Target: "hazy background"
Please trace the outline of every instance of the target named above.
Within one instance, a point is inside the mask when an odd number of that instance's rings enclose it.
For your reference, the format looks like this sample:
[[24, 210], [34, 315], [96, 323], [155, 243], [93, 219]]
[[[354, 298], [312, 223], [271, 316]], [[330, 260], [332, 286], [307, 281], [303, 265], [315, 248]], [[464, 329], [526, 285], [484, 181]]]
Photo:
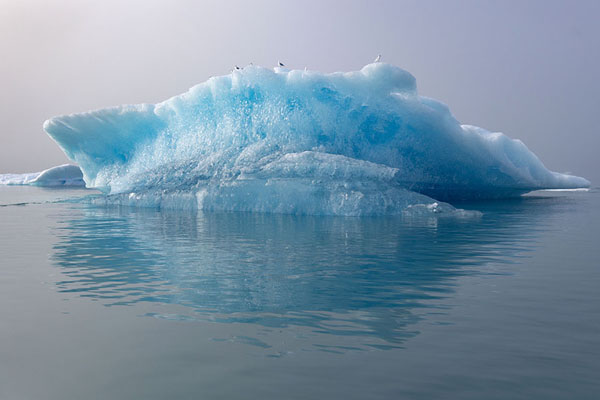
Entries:
[[258, 64], [269, 67], [281, 60], [291, 67], [330, 71], [357, 70], [381, 53], [384, 61], [401, 66], [416, 76], [420, 93], [446, 102], [459, 120], [521, 139], [553, 170], [574, 173], [600, 183], [598, 122], [600, 101], [600, 1], [256, 1], [81, 1], [0, 1], [0, 173], [35, 171], [68, 161], [42, 130], [43, 121], [52, 116], [126, 103], [157, 102], [177, 94], [213, 75], [227, 74], [234, 65]]

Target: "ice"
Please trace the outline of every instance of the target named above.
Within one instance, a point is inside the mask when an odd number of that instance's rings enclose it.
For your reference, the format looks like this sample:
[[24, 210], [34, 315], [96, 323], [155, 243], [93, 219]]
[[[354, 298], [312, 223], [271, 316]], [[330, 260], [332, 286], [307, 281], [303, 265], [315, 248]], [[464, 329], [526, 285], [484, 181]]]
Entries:
[[67, 164], [53, 167], [43, 171], [34, 173], [16, 174], [0, 174], [0, 185], [29, 185], [53, 187], [58, 186], [85, 186], [82, 172], [78, 166]]
[[588, 187], [590, 183], [583, 178], [552, 172], [520, 141], [458, 122], [443, 103], [418, 95], [414, 76], [399, 68], [385, 63], [374, 63], [354, 72], [326, 74], [312, 71], [250, 66], [196, 85], [187, 92], [158, 104], [129, 105], [51, 118], [43, 127], [72, 160], [80, 165], [87, 185], [111, 195], [110, 199], [123, 203], [167, 207], [199, 207], [205, 209], [320, 214], [361, 215], [398, 214], [410, 209], [427, 210], [432, 213], [453, 211], [452, 206], [437, 200], [511, 197], [534, 190]]

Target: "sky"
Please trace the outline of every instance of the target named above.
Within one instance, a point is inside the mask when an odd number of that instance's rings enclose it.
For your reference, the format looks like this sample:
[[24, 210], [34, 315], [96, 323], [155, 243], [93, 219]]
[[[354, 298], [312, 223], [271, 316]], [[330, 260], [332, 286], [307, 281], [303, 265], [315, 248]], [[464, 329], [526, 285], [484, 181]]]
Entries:
[[328, 72], [358, 70], [381, 53], [384, 61], [404, 68], [415, 76], [420, 94], [445, 102], [461, 123], [476, 125], [522, 140], [551, 170], [573, 173], [587, 178], [597, 185], [600, 181], [599, 133], [600, 93], [600, 1], [512, 1], [508, 0], [374, 1], [270, 1], [86, 0], [0, 0], [0, 173], [37, 171], [69, 161], [55, 143], [43, 132], [42, 123], [52, 116], [123, 104], [159, 102], [211, 77], [228, 73], [234, 65], [256, 64], [271, 68], [280, 60], [290, 67]]

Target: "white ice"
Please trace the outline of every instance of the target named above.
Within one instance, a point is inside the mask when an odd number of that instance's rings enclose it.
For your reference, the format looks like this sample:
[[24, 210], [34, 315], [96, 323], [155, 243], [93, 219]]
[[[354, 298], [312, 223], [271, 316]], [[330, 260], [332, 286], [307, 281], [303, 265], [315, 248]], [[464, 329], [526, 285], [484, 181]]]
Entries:
[[0, 174], [0, 185], [29, 185], [53, 187], [60, 186], [85, 186], [82, 172], [78, 166], [67, 164], [56, 166], [40, 172], [20, 174]]

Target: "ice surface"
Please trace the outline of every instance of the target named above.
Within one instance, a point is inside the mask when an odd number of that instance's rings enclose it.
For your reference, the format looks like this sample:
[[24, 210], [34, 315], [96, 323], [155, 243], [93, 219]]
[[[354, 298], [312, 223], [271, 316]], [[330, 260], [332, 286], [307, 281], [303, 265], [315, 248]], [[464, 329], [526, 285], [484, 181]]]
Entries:
[[0, 174], [0, 185], [25, 185], [48, 186], [85, 186], [82, 172], [78, 166], [68, 164], [64, 164], [40, 172], [20, 174]]
[[130, 105], [56, 117], [45, 122], [44, 128], [72, 160], [80, 165], [87, 185], [111, 194], [116, 201], [134, 204], [228, 210], [267, 211], [295, 213], [355, 215], [395, 214], [418, 208], [408, 206], [422, 204], [428, 212], [454, 211], [450, 205], [438, 201], [436, 207], [426, 208], [438, 200], [516, 196], [535, 189], [587, 187], [590, 183], [583, 178], [551, 172], [522, 142], [472, 126], [460, 125], [444, 104], [417, 94], [415, 78], [409, 73], [389, 64], [375, 63], [355, 72], [326, 74], [315, 72], [250, 66], [196, 85], [187, 92], [158, 104]]

